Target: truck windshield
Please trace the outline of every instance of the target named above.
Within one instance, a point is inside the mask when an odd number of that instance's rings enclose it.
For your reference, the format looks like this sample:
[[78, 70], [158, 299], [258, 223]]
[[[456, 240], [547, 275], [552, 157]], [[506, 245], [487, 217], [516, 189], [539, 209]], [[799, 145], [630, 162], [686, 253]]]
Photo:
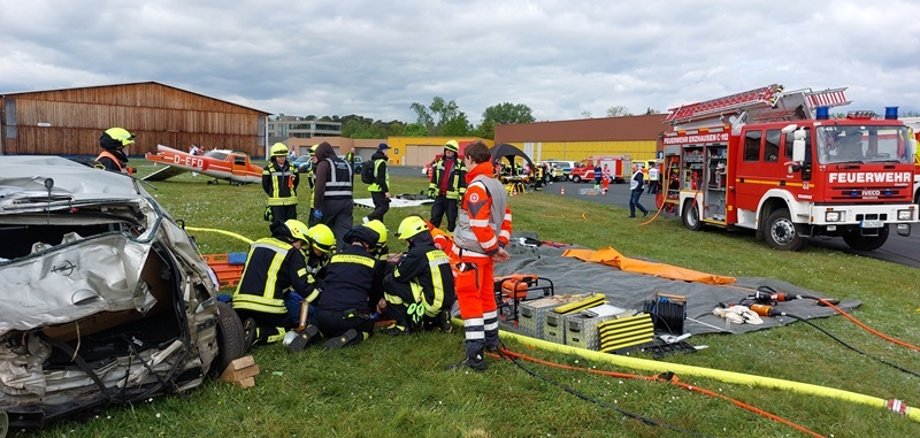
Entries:
[[846, 125], [818, 126], [816, 138], [818, 151], [818, 160], [820, 164], [855, 163], [887, 162], [898, 163], [911, 163], [913, 159], [913, 143], [909, 141], [909, 133], [906, 127], [900, 126]]

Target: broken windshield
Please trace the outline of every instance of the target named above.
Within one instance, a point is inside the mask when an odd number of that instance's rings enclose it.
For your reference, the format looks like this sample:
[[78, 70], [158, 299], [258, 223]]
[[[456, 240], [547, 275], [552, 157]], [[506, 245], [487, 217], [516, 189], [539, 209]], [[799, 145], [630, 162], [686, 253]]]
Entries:
[[896, 163], [911, 163], [913, 159], [913, 146], [906, 127], [900, 126], [854, 125], [831, 125], [818, 127], [817, 134], [818, 159], [820, 164], [857, 163], [885, 162]]

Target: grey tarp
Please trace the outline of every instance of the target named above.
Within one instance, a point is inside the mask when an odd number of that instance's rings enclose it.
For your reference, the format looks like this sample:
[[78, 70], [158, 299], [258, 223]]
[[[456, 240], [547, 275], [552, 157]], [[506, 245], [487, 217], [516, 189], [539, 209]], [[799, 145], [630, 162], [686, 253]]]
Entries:
[[[519, 273], [535, 274], [550, 279], [554, 284], [556, 294], [588, 293], [601, 292], [607, 296], [609, 303], [618, 307], [642, 310], [643, 301], [654, 297], [657, 292], [687, 296], [687, 316], [720, 328], [726, 328], [734, 333], [739, 333], [771, 328], [794, 322], [794, 317], [764, 317], [762, 325], [742, 324], [733, 324], [726, 326], [724, 320], [712, 314], [712, 310], [721, 302], [735, 302], [748, 295], [759, 286], [769, 286], [777, 290], [796, 294], [820, 296], [824, 294], [799, 287], [776, 279], [752, 277], [739, 277], [734, 285], [722, 286], [672, 280], [622, 271], [613, 267], [562, 256], [564, 249], [544, 245], [536, 248], [521, 245], [515, 239], [507, 249], [513, 258], [508, 262], [496, 265], [495, 276]], [[814, 300], [795, 300], [778, 304], [778, 309], [806, 319], [831, 316], [837, 313], [828, 307], [818, 306]], [[685, 324], [685, 332], [696, 334], [720, 332], [715, 328], [687, 320]], [[852, 309], [860, 305], [860, 300], [842, 300], [838, 307]], [[516, 233], [515, 238], [526, 235]]]

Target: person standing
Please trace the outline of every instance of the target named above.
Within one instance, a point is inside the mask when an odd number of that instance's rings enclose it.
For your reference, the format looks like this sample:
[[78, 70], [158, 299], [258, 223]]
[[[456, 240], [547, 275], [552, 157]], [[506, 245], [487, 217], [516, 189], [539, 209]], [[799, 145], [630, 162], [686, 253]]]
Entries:
[[455, 286], [461, 314], [464, 323], [466, 358], [458, 364], [452, 365], [448, 369], [470, 368], [477, 371], [483, 371], [488, 367], [483, 354], [485, 349], [496, 352], [499, 346], [497, 314], [493, 288], [494, 278], [494, 263], [503, 263], [511, 258], [504, 248], [508, 244], [511, 234], [512, 215], [507, 203], [507, 192], [495, 176], [488, 147], [480, 141], [466, 147], [464, 160], [470, 170], [467, 175], [467, 190], [462, 200], [452, 250], [459, 258], [458, 272], [455, 278]]
[[331, 145], [327, 142], [322, 142], [317, 147], [315, 153], [315, 184], [313, 194], [313, 212], [310, 218], [310, 226], [323, 222], [332, 229], [340, 247], [344, 246], [344, 236], [353, 226], [353, 203], [352, 168], [347, 162], [337, 156]]
[[128, 158], [123, 149], [134, 142], [135, 136], [124, 128], [114, 127], [105, 131], [100, 137], [100, 146], [102, 150], [95, 160], [95, 167], [109, 171], [130, 175], [134, 173], [134, 168], [127, 166]]
[[640, 198], [644, 190], [644, 174], [638, 164], [634, 163], [632, 167], [633, 174], [630, 181], [630, 188], [631, 192], [629, 204], [630, 212], [629, 218], [635, 218], [635, 210], [638, 209], [643, 212], [643, 216], [647, 216], [648, 210], [640, 204]]
[[408, 251], [401, 256], [394, 270], [384, 278], [384, 298], [388, 313], [395, 319], [395, 323], [383, 331], [389, 335], [400, 335], [421, 330], [435, 328], [447, 332], [451, 331], [450, 310], [455, 300], [454, 278], [452, 273], [450, 259], [443, 251], [435, 247], [432, 236], [428, 230], [428, 225], [420, 216], [409, 216], [400, 223], [397, 233], [397, 238], [408, 241]]
[[651, 166], [648, 170], [649, 184], [649, 190], [650, 194], [657, 194], [659, 190], [659, 183], [660, 177], [659, 164], [656, 160], [655, 162], [651, 162]]
[[606, 195], [608, 190], [610, 181], [612, 178], [611, 172], [609, 168], [608, 164], [604, 164], [602, 171], [602, 195]]
[[593, 171], [594, 181], [594, 187], [595, 193], [600, 192], [601, 188], [601, 181], [603, 177], [603, 172], [599, 161], [594, 167]]
[[385, 215], [389, 209], [390, 199], [389, 174], [387, 166], [388, 157], [386, 152], [391, 148], [385, 143], [380, 143], [376, 151], [372, 156], [369, 165], [373, 166], [373, 171], [374, 181], [367, 187], [370, 193], [375, 207], [374, 211], [365, 217], [365, 222], [376, 220], [383, 221]]
[[430, 176], [428, 195], [434, 199], [431, 211], [430, 221], [436, 228], [440, 227], [442, 218], [446, 213], [448, 231], [453, 232], [456, 226], [458, 211], [458, 204], [466, 190], [466, 168], [463, 162], [458, 157], [459, 146], [456, 140], [449, 140], [444, 146], [442, 158], [438, 160], [433, 164]]
[[299, 184], [299, 175], [297, 169], [288, 159], [288, 148], [284, 143], [274, 143], [270, 150], [270, 158], [262, 173], [262, 184], [263, 190], [268, 196], [267, 204], [271, 217], [271, 223], [282, 223], [290, 219], [297, 219], [296, 207], [298, 202], [296, 190]]

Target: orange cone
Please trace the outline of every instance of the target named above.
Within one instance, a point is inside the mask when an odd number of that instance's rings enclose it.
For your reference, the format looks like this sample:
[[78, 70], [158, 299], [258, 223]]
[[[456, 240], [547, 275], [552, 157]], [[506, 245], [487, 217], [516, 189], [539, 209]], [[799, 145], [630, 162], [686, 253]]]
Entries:
[[560, 195], [564, 195], [565, 194], [565, 190], [564, 187], [561, 187], [560, 190]]

